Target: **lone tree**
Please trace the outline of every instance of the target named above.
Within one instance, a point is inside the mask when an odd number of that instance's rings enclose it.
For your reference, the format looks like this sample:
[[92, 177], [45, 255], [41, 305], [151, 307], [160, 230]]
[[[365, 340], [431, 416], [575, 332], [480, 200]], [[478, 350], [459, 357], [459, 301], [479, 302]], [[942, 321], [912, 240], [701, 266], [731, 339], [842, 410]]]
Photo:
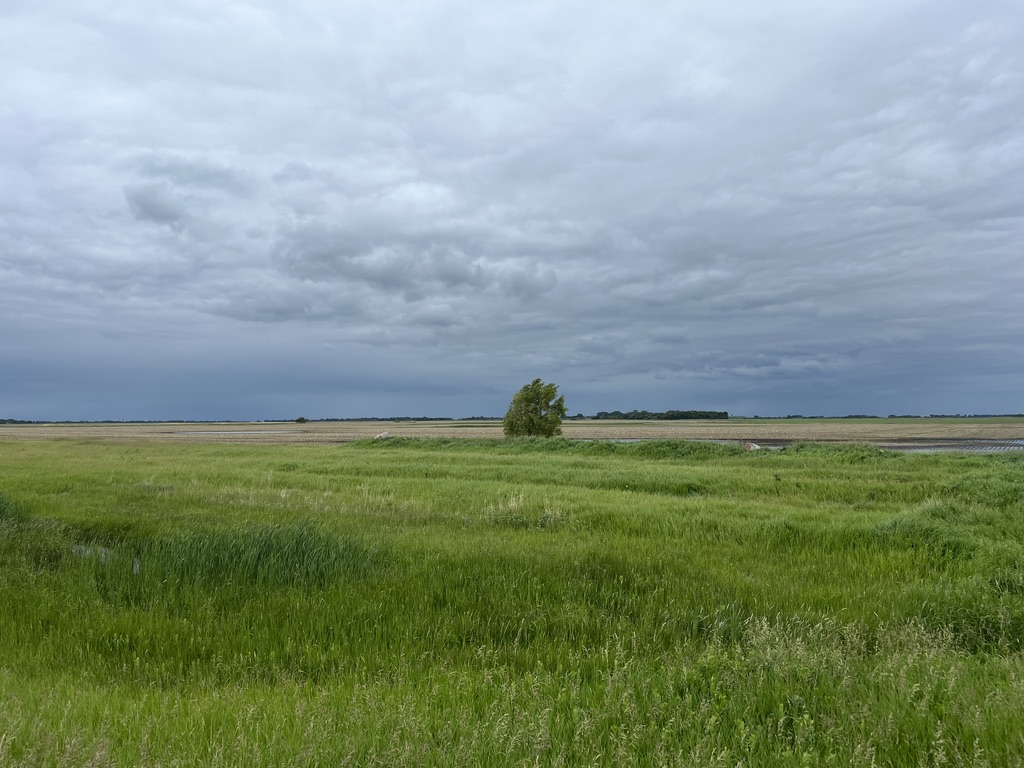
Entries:
[[553, 383], [544, 383], [538, 378], [531, 383], [522, 387], [514, 397], [503, 420], [504, 433], [506, 437], [518, 437], [535, 436], [550, 437], [562, 434], [561, 423], [566, 414], [563, 396], [558, 396], [558, 386]]

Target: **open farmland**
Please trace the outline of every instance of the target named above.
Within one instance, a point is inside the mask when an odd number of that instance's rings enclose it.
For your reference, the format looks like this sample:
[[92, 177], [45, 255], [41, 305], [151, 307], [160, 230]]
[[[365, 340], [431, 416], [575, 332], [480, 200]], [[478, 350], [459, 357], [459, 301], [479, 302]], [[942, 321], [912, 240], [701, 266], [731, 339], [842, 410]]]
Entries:
[[[1003, 441], [1024, 440], [1024, 417], [991, 417], [983, 418], [884, 419], [754, 419], [660, 421], [568, 420], [562, 425], [567, 439], [610, 440], [708, 440], [762, 443], [780, 445], [797, 442], [862, 443], [890, 446], [952, 444], [961, 441]], [[501, 421], [468, 420], [464, 421], [403, 421], [164, 423], [113, 423], [0, 425], [0, 440], [23, 439], [37, 440], [60, 439], [125, 440], [192, 443], [333, 444], [369, 438], [386, 431], [393, 436], [427, 438], [502, 438]]]
[[[862, 765], [1024, 765], [1024, 455], [886, 453], [863, 445], [792, 445], [777, 451], [745, 452], [740, 446], [656, 440], [635, 443], [451, 439], [342, 442], [343, 424], [294, 425], [305, 435], [334, 435], [320, 444], [205, 444], [196, 439], [149, 439], [144, 430], [217, 430], [191, 425], [113, 425], [105, 436], [57, 426], [54, 440], [15, 426], [0, 439], [0, 762], [5, 765]], [[658, 425], [570, 423], [568, 428], [657, 429]], [[406, 424], [371, 425], [398, 434]], [[694, 429], [732, 428], [711, 422]]]

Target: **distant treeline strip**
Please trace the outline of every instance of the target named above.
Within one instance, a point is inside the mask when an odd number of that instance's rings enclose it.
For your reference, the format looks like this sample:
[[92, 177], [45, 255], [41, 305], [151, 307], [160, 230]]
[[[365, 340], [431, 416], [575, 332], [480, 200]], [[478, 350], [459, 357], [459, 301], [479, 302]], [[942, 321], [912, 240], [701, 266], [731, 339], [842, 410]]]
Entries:
[[712, 419], [729, 419], [728, 411], [674, 410], [662, 412], [652, 412], [644, 410], [634, 410], [626, 413], [619, 411], [599, 412], [591, 418], [599, 420], [609, 419], [620, 420], [678, 420], [699, 419], [703, 420]]

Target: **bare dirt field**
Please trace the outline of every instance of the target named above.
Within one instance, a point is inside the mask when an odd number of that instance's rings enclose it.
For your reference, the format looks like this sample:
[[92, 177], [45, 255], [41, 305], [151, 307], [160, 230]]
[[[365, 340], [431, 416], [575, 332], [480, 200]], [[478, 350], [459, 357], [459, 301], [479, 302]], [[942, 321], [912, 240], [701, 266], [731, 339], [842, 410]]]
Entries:
[[[1024, 418], [1012, 417], [981, 418], [861, 419], [798, 419], [788, 420], [754, 419], [658, 421], [570, 420], [563, 424], [564, 435], [571, 439], [610, 440], [676, 439], [751, 442], [769, 448], [802, 441], [833, 443], [867, 443], [889, 448], [928, 450], [1003, 450], [1024, 449]], [[0, 440], [32, 440], [75, 439], [162, 442], [268, 444], [333, 444], [371, 438], [384, 432], [397, 437], [462, 437], [501, 439], [501, 421], [363, 421], [331, 422], [117, 423], [0, 425]]]

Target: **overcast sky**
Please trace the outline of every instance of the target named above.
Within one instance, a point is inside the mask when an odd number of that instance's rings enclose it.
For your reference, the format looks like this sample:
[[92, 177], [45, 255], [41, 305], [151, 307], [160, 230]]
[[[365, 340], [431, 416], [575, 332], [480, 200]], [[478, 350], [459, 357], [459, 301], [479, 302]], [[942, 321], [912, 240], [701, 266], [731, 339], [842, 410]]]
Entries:
[[558, 383], [570, 411], [714, 409], [745, 416], [1024, 412], [1024, 7], [1018, 0], [735, 0], [623, 3], [550, 0], [486, 3], [463, 0], [379, 3], [300, 0], [122, 2], [118, 0], [2, 0], [0, 18], [0, 419], [230, 419], [502, 415], [517, 388], [537, 377]]

